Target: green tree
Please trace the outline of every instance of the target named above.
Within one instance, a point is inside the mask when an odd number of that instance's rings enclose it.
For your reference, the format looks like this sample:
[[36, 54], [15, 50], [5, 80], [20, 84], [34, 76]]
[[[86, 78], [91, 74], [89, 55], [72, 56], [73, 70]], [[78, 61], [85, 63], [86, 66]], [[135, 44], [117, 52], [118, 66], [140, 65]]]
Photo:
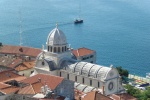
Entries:
[[147, 89], [143, 91], [143, 90], [136, 89], [136, 88], [128, 84], [124, 86], [126, 89], [128, 94], [129, 94], [135, 97], [139, 100], [150, 100], [150, 87], [146, 88]]
[[140, 98], [141, 96], [141, 91], [138, 89], [136, 89], [132, 86], [128, 84], [124, 86], [127, 90], [127, 93], [137, 98]]
[[129, 73], [128, 70], [124, 69], [120, 66], [115, 68], [118, 70], [118, 71], [121, 77], [122, 76], [128, 77]]

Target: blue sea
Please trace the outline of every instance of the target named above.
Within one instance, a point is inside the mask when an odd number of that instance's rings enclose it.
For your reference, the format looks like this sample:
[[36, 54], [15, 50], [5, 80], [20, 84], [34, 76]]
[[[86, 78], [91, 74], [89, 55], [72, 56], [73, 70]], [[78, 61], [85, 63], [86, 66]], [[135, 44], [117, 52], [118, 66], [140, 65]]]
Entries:
[[[109, 66], [113, 63], [114, 67], [121, 66], [126, 69], [132, 74], [143, 76], [148, 72], [150, 72], [150, 5], [149, 7], [150, 1], [148, 0], [0, 0], [0, 40], [3, 44], [16, 45], [20, 45], [20, 33], [19, 35], [20, 26], [22, 26], [21, 30], [22, 32], [22, 40], [23, 46], [30, 46], [38, 48], [42, 48], [42, 44], [45, 44], [48, 35], [50, 31], [54, 28], [56, 23], [58, 23], [59, 27], [65, 34], [67, 38], [67, 42], [71, 45], [72, 48], [86, 47], [97, 51], [97, 63], [101, 65]], [[84, 19], [84, 23], [76, 25], [72, 22], [79, 16]]]

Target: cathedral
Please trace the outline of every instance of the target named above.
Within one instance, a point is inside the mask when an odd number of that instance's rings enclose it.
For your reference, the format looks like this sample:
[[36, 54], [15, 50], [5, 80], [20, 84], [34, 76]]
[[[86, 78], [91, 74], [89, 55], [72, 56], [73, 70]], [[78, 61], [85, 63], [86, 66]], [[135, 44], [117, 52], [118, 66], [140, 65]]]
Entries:
[[124, 88], [123, 88], [121, 80], [118, 72], [117, 69], [112, 66], [108, 67], [100, 65], [94, 64], [95, 61], [90, 61], [90, 62], [78, 60], [72, 51], [72, 48], [69, 47], [67, 41], [65, 34], [59, 29], [58, 30], [58, 25], [55, 26], [57, 27], [53, 29], [49, 34], [47, 38], [46, 44], [46, 48], [45, 50], [43, 45], [42, 50], [42, 51], [38, 56], [36, 60], [35, 69], [33, 74], [32, 75], [39, 73], [49, 74], [66, 78], [67, 79], [74, 81], [74, 88], [81, 91], [86, 93], [88, 92], [97, 90], [103, 94], [108, 95], [113, 94], [120, 93], [124, 92]]

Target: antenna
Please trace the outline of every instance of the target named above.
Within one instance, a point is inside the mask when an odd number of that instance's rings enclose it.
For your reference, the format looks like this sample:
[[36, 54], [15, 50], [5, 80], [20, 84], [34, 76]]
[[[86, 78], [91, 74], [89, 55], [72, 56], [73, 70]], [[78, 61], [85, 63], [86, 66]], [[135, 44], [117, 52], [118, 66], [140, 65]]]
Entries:
[[20, 40], [20, 44], [18, 45], [22, 46], [22, 21], [21, 12], [19, 10], [19, 23], [20, 21], [19, 25], [20, 23], [19, 28]]

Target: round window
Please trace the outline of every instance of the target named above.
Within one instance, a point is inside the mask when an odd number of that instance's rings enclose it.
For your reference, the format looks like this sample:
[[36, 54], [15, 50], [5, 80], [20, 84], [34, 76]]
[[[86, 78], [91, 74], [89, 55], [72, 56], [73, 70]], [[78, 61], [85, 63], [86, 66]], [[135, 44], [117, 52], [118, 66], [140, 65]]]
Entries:
[[114, 85], [113, 82], [110, 82], [108, 86], [108, 88], [110, 91], [113, 90]]

